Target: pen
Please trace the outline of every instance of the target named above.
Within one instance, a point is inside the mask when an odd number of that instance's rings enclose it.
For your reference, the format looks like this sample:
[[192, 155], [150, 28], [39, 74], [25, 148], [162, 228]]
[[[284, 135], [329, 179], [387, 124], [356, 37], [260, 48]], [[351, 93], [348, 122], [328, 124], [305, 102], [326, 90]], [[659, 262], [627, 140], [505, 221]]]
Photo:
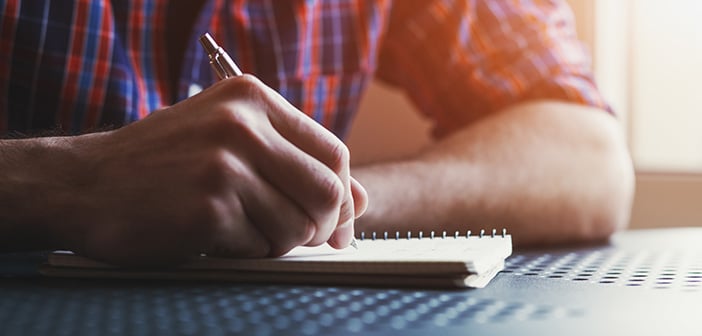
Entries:
[[[244, 75], [239, 68], [229, 55], [216, 43], [210, 34], [207, 32], [200, 36], [199, 40], [208, 55], [210, 64], [220, 80], [231, 77]], [[358, 249], [358, 245], [354, 236], [349, 244], [356, 249]]]

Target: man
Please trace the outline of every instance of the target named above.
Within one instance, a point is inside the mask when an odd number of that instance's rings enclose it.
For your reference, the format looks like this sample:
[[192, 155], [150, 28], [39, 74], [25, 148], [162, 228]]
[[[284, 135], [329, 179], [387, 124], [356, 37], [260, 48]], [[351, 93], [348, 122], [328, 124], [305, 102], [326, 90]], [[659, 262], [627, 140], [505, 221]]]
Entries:
[[[571, 13], [562, 1], [461, 1], [175, 1], [161, 0], [48, 2], [10, 0], [2, 3], [0, 64], [0, 129], [5, 135], [28, 134], [28, 139], [0, 141], [0, 245], [3, 250], [67, 248], [112, 263], [149, 264], [176, 262], [201, 251], [253, 257], [281, 255], [295, 246], [325, 243], [340, 248], [348, 245], [355, 231], [462, 231], [484, 227], [508, 227], [518, 245], [602, 239], [627, 224], [633, 188], [632, 168], [619, 127], [593, 84], [587, 57], [575, 36]], [[435, 145], [405, 160], [350, 167], [348, 150], [338, 138], [344, 138], [366, 84], [374, 76], [406, 91], [414, 103], [434, 121]], [[248, 75], [217, 82], [196, 39], [203, 31], [210, 31]], [[88, 134], [57, 137], [30, 137], [45, 130]]]

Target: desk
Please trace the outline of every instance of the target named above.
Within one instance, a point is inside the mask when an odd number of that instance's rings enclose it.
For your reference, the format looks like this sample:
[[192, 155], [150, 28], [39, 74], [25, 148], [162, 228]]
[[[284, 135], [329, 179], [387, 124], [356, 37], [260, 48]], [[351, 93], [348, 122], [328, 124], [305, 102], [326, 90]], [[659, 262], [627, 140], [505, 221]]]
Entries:
[[495, 278], [487, 288], [479, 290], [435, 290], [203, 283], [45, 279], [28, 273], [41, 256], [24, 255], [2, 256], [0, 262], [0, 335], [50, 334], [55, 335], [231, 335], [290, 335], [424, 335], [435, 333], [443, 335], [489, 334], [553, 335], [654, 335], [702, 334], [702, 327], [697, 324], [702, 306], [702, 229], [666, 229], [662, 230], [630, 231], [617, 234], [608, 245], [533, 251], [518, 251], [508, 260], [506, 269]]

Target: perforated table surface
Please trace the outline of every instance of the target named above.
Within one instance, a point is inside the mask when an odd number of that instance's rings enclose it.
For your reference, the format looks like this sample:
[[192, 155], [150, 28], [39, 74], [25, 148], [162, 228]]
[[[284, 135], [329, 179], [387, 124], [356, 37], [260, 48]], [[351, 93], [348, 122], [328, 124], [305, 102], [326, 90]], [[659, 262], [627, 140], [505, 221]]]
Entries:
[[39, 254], [0, 255], [0, 335], [232, 335], [428, 335], [505, 334], [534, 335], [611, 335], [665, 335], [702, 334], [698, 316], [702, 310], [702, 229], [669, 229], [625, 232], [616, 235], [608, 245], [518, 252], [508, 259], [506, 268], [483, 290], [444, 290], [391, 288], [372, 288], [177, 282], [113, 281], [51, 279], [34, 275], [34, 269], [44, 256]]

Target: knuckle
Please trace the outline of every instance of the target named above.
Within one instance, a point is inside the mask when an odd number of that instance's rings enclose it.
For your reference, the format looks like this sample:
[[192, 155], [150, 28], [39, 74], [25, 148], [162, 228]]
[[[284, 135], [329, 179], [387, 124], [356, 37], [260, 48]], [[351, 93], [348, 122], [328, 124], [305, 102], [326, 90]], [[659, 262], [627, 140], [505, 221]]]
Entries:
[[303, 216], [305, 217], [296, 225], [296, 228], [289, 231], [289, 237], [287, 237], [287, 240], [292, 243], [293, 246], [307, 243], [313, 236], [317, 230], [317, 226], [314, 220], [307, 216]]
[[199, 178], [199, 183], [208, 192], [212, 195], [217, 195], [225, 191], [229, 186], [234, 175], [240, 174], [241, 169], [237, 161], [229, 151], [223, 148], [216, 148], [207, 152], [204, 159], [202, 160], [203, 164]]
[[212, 114], [211, 125], [211, 129], [208, 129], [207, 132], [213, 132], [214, 135], [221, 136], [227, 136], [236, 132], [250, 132], [250, 130], [251, 118], [249, 113], [235, 104], [226, 104], [221, 106]]
[[308, 216], [304, 216], [304, 218], [298, 224], [294, 230], [290, 230], [288, 234], [290, 235], [286, 238], [286, 242], [280, 246], [280, 250], [287, 250], [291, 249], [296, 246], [308, 244], [308, 243], [312, 242], [315, 236], [319, 230], [318, 223], [314, 220]]
[[296, 246], [304, 245], [312, 239], [312, 235], [317, 231], [314, 223], [311, 219], [307, 219], [295, 224], [295, 228], [289, 228], [284, 232], [280, 232], [275, 236], [271, 238], [270, 247], [268, 251], [268, 255], [273, 256], [279, 256], [286, 253]]
[[320, 194], [319, 194], [322, 199], [322, 205], [325, 209], [334, 210], [339, 208], [342, 203], [344, 199], [345, 193], [345, 189], [343, 184], [339, 178], [335, 175], [330, 174], [326, 175], [326, 173], [319, 181]]
[[210, 143], [221, 144], [237, 144], [236, 148], [243, 149], [247, 149], [252, 151], [265, 150], [270, 144], [265, 135], [267, 131], [267, 119], [260, 116], [260, 110], [250, 106], [245, 103], [233, 103], [231, 104], [223, 104], [211, 118], [209, 128], [203, 131], [205, 137], [210, 138]]
[[245, 74], [234, 78], [223, 81], [222, 88], [229, 95], [236, 97], [246, 97], [244, 98], [254, 97], [263, 93], [264, 91], [264, 84], [257, 78], [249, 74]]
[[343, 142], [335, 140], [330, 149], [331, 160], [330, 163], [330, 167], [334, 172], [338, 174], [342, 171], [349, 166], [350, 158], [350, 153], [348, 148]]
[[354, 219], [354, 216], [355, 212], [353, 206], [353, 201], [348, 199], [342, 204], [339, 216], [339, 224], [345, 223]]
[[198, 237], [205, 242], [213, 239], [221, 229], [221, 227], [225, 221], [227, 213], [226, 205], [224, 203], [219, 197], [205, 196], [195, 203], [195, 217], [194, 219], [197, 225], [193, 225], [193, 230], [191, 230], [191, 234]]
[[301, 243], [305, 243], [311, 239], [315, 234], [317, 230], [315, 224], [313, 220], [307, 216], [305, 216], [305, 219], [302, 224], [298, 233], [299, 237], [297, 237]]
[[229, 160], [228, 156], [230, 155], [225, 149], [217, 148], [210, 151], [204, 161], [206, 162], [205, 171], [204, 173], [205, 177], [208, 177], [216, 179], [220, 182], [224, 179], [229, 167]]
[[265, 135], [267, 131], [266, 126], [261, 124], [261, 120], [254, 115], [256, 114], [244, 107], [239, 106], [230, 109], [223, 113], [217, 118], [213, 122], [211, 133], [208, 135], [212, 144], [221, 145], [229, 144], [234, 152], [246, 152], [250, 153], [265, 152], [271, 150], [272, 143]]
[[258, 88], [260, 88], [263, 84], [258, 78], [250, 74], [243, 74], [242, 76], [238, 76], [237, 78], [237, 82], [242, 83], [246, 85]]
[[255, 244], [250, 255], [252, 257], [263, 257], [268, 256], [271, 252], [271, 248], [270, 244], [266, 241], [261, 239], [261, 243], [257, 244]]

